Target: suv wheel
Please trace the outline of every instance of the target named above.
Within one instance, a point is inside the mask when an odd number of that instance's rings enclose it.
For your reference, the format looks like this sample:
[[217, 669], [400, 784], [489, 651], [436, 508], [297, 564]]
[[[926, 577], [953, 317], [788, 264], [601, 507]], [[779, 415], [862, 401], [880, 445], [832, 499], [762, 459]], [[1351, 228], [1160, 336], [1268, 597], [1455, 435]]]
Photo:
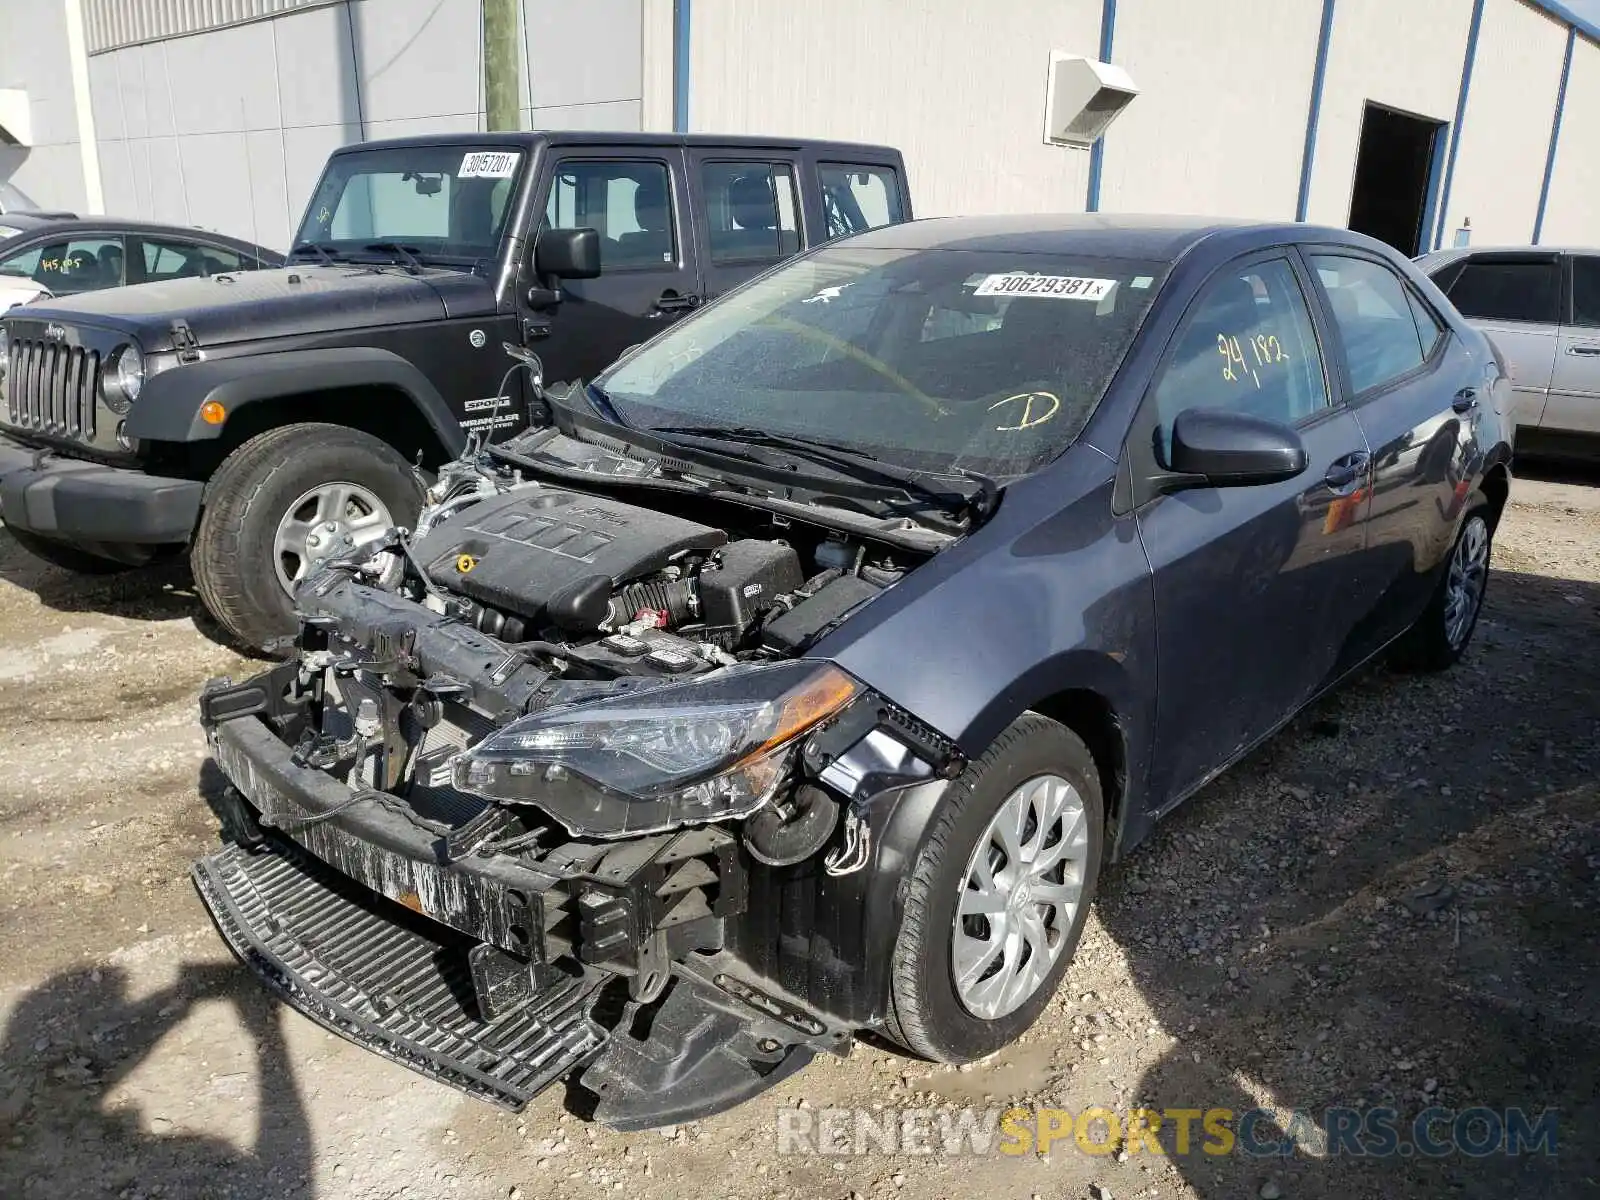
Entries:
[[1492, 548], [1494, 513], [1486, 500], [1478, 496], [1469, 507], [1444, 573], [1426, 610], [1413, 626], [1396, 642], [1390, 660], [1401, 670], [1432, 672], [1447, 669], [1459, 660], [1469, 644], [1479, 617], [1486, 592]]
[[1057, 722], [1029, 712], [1012, 724], [952, 788], [912, 872], [892, 964], [889, 1034], [909, 1050], [936, 1061], [957, 1062], [981, 1058], [1014, 1040], [1036, 1021], [1054, 992], [1079, 941], [1096, 884], [1103, 839], [1102, 794], [1093, 758], [1080, 738]]
[[213, 476], [191, 557], [197, 588], [208, 609], [230, 633], [253, 648], [268, 649], [295, 631], [291, 588], [322, 559], [378, 540], [393, 524], [412, 525], [421, 505], [422, 492], [409, 465], [393, 448], [369, 435], [340, 425], [305, 423], [281, 427], [259, 435], [234, 451]]

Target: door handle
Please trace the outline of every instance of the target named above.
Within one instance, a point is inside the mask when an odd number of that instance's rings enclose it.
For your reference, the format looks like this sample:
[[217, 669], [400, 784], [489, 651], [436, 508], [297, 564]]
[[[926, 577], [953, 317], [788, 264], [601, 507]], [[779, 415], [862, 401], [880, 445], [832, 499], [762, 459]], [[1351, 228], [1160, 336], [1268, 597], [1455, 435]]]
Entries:
[[1600, 345], [1582, 345], [1568, 347], [1567, 353], [1571, 355], [1591, 357], [1600, 357]]
[[1337, 460], [1329, 466], [1324, 478], [1325, 485], [1337, 495], [1347, 495], [1356, 490], [1365, 474], [1370, 458], [1366, 452], [1354, 452]]
[[660, 311], [668, 312], [675, 311], [689, 311], [699, 306], [700, 298], [694, 294], [682, 294], [670, 291], [662, 294], [655, 303], [655, 308]]
[[1476, 409], [1479, 404], [1477, 390], [1473, 388], [1464, 388], [1456, 394], [1451, 405], [1452, 410], [1457, 414], [1463, 415]]

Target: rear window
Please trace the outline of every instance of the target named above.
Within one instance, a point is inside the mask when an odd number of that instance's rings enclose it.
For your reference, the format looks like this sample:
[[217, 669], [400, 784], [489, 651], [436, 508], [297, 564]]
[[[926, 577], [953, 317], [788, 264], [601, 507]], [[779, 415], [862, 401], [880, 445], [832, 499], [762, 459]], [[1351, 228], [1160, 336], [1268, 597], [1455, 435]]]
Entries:
[[1462, 314], [1470, 318], [1555, 324], [1559, 319], [1560, 268], [1556, 260], [1514, 259], [1479, 259], [1469, 260], [1446, 293]]

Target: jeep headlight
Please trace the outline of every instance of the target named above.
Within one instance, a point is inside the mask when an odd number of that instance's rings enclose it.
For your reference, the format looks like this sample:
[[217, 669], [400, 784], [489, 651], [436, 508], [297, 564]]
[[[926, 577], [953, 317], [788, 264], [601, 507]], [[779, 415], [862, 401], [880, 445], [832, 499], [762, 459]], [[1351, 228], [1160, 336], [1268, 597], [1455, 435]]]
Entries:
[[136, 345], [128, 344], [113, 353], [103, 377], [102, 398], [109, 409], [119, 415], [127, 413], [141, 391], [145, 378], [144, 357]]
[[774, 664], [738, 664], [692, 680], [546, 711], [513, 721], [455, 759], [454, 780], [457, 788], [499, 801], [536, 804], [578, 836], [617, 838], [750, 814], [767, 802], [782, 782], [802, 735], [846, 706], [861, 693], [861, 685], [842, 670], [827, 663], [800, 661]]

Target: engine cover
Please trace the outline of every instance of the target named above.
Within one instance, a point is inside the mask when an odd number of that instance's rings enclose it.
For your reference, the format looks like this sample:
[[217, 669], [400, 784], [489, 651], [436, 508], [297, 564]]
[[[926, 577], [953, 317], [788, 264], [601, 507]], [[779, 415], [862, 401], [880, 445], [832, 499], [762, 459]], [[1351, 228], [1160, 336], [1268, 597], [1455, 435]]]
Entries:
[[441, 523], [416, 542], [415, 554], [435, 584], [488, 605], [537, 621], [551, 598], [578, 581], [604, 575], [614, 586], [655, 573], [686, 551], [710, 552], [728, 541], [722, 530], [603, 497], [551, 488], [528, 488], [486, 500]]

